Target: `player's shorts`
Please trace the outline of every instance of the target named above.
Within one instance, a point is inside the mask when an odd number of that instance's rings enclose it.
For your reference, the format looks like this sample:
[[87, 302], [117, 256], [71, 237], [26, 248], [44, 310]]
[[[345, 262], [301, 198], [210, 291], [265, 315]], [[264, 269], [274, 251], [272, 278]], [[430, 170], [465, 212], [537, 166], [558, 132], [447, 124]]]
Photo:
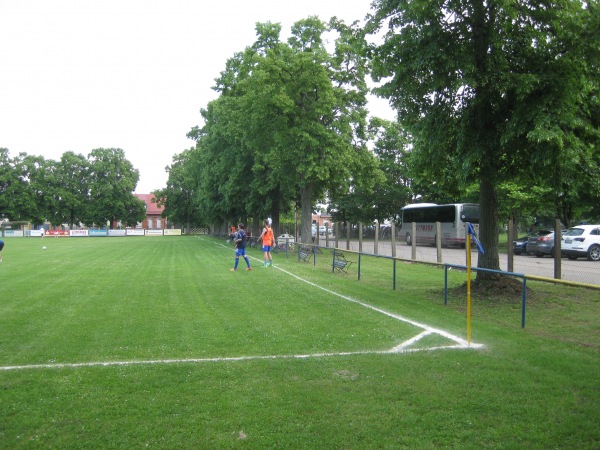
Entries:
[[246, 249], [244, 248], [236, 248], [236, 257], [245, 256], [246, 256]]
[[1, 252], [4, 246], [4, 243], [1, 239], [0, 242], [0, 250]]
[[264, 245], [262, 247], [262, 251], [265, 252], [270, 252], [272, 247], [269, 245], [270, 246]]

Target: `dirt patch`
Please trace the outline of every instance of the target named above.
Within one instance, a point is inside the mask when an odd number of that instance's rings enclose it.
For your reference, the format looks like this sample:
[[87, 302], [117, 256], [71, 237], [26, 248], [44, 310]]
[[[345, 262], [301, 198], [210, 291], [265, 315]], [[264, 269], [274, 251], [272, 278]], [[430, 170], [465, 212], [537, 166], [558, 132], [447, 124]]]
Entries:
[[[521, 302], [523, 286], [521, 280], [506, 276], [488, 277], [480, 281], [471, 280], [471, 296], [476, 297], [478, 301], [487, 301], [491, 303], [508, 303]], [[467, 294], [467, 282], [449, 291], [454, 296], [466, 298]], [[527, 293], [528, 299], [532, 291], [527, 287]]]

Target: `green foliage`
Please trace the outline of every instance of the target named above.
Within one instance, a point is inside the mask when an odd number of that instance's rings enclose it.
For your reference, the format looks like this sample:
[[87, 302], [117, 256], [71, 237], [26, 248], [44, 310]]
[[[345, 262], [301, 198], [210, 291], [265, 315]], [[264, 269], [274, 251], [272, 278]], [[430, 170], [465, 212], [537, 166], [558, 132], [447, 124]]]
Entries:
[[63, 154], [60, 161], [46, 160], [42, 157], [22, 153], [11, 160], [6, 149], [0, 149], [0, 155], [3, 160], [0, 171], [0, 214], [12, 220], [22, 220], [40, 224], [47, 220], [54, 225], [68, 224], [75, 225], [81, 224], [103, 226], [107, 221], [120, 220], [133, 226], [145, 217], [145, 203], [134, 196], [133, 192], [139, 178], [139, 173], [125, 157], [122, 149], [95, 149], [87, 157], [69, 151]]
[[182, 224], [188, 229], [193, 225], [204, 225], [201, 220], [198, 213], [198, 208], [194, 200], [197, 190], [197, 180], [194, 174], [194, 167], [191, 161], [194, 155], [194, 149], [192, 148], [174, 156], [172, 165], [167, 167], [168, 176], [167, 185], [165, 189], [153, 192], [159, 206], [164, 205], [163, 217], [169, 217], [172, 222]]
[[53, 224], [57, 225], [65, 223], [73, 225], [83, 222], [86, 212], [89, 182], [89, 161], [82, 155], [71, 152], [67, 152], [62, 155], [60, 162], [55, 165], [55, 183], [51, 199], [46, 198], [47, 204], [47, 219]]
[[145, 218], [145, 203], [133, 196], [133, 192], [139, 178], [139, 173], [126, 158], [122, 149], [99, 149], [92, 150], [88, 157], [90, 162], [89, 173], [89, 204], [94, 206], [88, 209], [85, 223], [89, 225], [93, 223], [104, 224], [122, 219], [129, 225], [134, 225]]
[[0, 150], [1, 163], [0, 166], [0, 215], [5, 218], [12, 220], [26, 220], [37, 215], [35, 199], [35, 193], [31, 190], [28, 182], [29, 174], [25, 161], [27, 154], [21, 153], [12, 160], [9, 156], [8, 149], [2, 148]]
[[480, 260], [481, 267], [498, 268], [497, 232], [499, 206], [498, 187], [504, 182], [533, 180], [551, 189], [555, 212], [567, 224], [572, 220], [581, 191], [597, 198], [598, 191], [590, 188], [598, 181], [588, 175], [598, 172], [598, 89], [597, 38], [598, 34], [597, 1], [586, 4], [569, 0], [516, 2], [510, 1], [486, 2], [482, 0], [449, 2], [419, 0], [392, 2], [377, 0], [373, 3], [375, 10], [366, 31], [375, 33], [387, 27], [383, 34], [383, 43], [371, 47], [373, 75], [376, 80], [386, 80], [376, 91], [390, 100], [398, 110], [398, 116], [413, 138], [411, 169], [421, 186], [432, 185], [434, 181], [445, 191], [459, 193], [476, 181], [479, 185], [479, 202], [481, 206], [480, 236], [487, 252]]
[[[281, 213], [288, 213], [296, 204], [302, 207], [302, 239], [310, 239], [311, 216], [316, 199], [323, 198], [329, 189], [349, 190], [351, 180], [367, 185], [375, 180], [376, 164], [365, 143], [366, 65], [356, 46], [360, 43], [358, 30], [335, 20], [328, 25], [316, 18], [311, 17], [294, 23], [288, 43], [279, 41], [280, 26], [269, 23], [257, 24], [257, 39], [255, 43], [229, 60], [215, 87], [222, 94], [202, 111], [205, 125], [190, 134], [197, 140], [197, 176], [199, 190], [196, 198], [201, 217], [208, 223], [232, 221], [246, 217], [273, 217], [275, 230]], [[333, 54], [326, 49], [323, 36], [328, 30], [337, 33]]]

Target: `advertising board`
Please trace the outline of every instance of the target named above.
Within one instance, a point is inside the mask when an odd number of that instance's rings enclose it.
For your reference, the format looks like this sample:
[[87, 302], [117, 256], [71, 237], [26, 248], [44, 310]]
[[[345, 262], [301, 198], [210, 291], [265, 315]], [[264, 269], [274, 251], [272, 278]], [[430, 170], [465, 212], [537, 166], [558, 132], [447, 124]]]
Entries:
[[89, 235], [88, 232], [90, 230], [69, 230], [69, 236], [74, 237], [86, 237]]
[[143, 229], [127, 229], [126, 231], [126, 235], [129, 236], [144, 236], [145, 234], [145, 230]]

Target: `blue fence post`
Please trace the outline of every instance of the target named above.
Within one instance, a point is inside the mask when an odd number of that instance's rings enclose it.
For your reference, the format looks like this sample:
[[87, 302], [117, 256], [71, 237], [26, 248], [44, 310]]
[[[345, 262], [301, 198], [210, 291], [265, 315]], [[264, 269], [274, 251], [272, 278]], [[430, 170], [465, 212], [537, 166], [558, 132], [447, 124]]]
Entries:
[[448, 266], [446, 263], [444, 266], [445, 270], [444, 287], [444, 304], [447, 305], [448, 303]]
[[395, 258], [393, 260], [393, 290], [396, 290], [396, 262], [397, 262]]
[[335, 267], [336, 248], [334, 248], [332, 253], [333, 257], [332, 264], [332, 271], [330, 272], [334, 273]]
[[526, 277], [523, 277], [522, 294], [522, 328], [525, 328], [526, 306]]

